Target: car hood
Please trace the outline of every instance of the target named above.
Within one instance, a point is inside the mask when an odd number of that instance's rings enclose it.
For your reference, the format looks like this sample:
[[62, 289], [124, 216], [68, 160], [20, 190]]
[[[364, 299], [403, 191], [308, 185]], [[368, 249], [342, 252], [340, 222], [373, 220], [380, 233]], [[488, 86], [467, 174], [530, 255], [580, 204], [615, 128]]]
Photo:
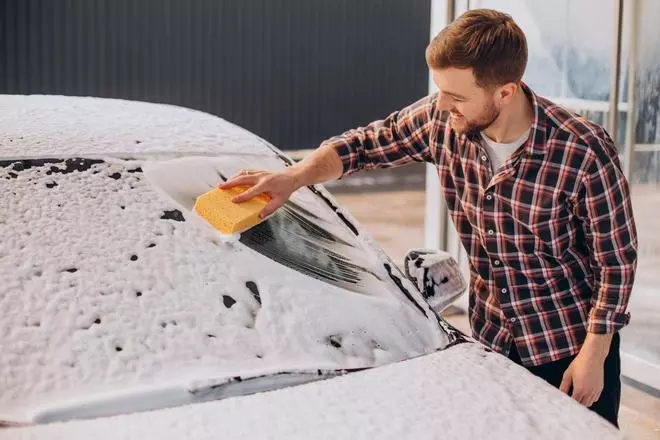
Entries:
[[3, 392], [0, 398], [0, 420], [29, 423], [98, 416], [158, 408], [276, 388], [403, 360], [446, 348], [462, 337], [431, 311], [421, 295], [380, 248], [320, 185], [301, 189], [274, 217], [240, 236], [224, 238], [191, 211], [194, 199], [243, 167], [282, 170], [291, 163], [283, 153], [257, 137], [217, 117], [178, 107], [103, 99], [42, 96], [20, 97], [0, 97], [2, 132], [0, 136], [0, 232], [4, 238], [0, 247], [0, 338], [4, 354], [0, 358]]
[[238, 440], [261, 438], [294, 440], [299, 439], [439, 439], [564, 439], [597, 438], [601, 440], [622, 439], [623, 435], [605, 420], [503, 356], [486, 350], [477, 344], [465, 343], [422, 357], [310, 384], [242, 397], [155, 411], [84, 421], [76, 421], [0, 431], [0, 440], [13, 440], [46, 438], [50, 440], [105, 439], [163, 440], [184, 438], [198, 440], [229, 438]]

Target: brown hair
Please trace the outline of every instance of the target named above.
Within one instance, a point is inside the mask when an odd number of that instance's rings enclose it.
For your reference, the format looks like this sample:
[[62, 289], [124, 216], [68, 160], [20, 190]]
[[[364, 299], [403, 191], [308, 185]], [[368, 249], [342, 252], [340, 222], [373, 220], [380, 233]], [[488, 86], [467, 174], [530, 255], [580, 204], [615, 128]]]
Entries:
[[432, 69], [455, 68], [472, 68], [478, 86], [483, 87], [497, 86], [510, 82], [521, 82], [527, 63], [527, 44], [525, 35], [509, 14], [489, 9], [475, 9], [465, 13], [444, 29], [431, 41], [426, 50], [427, 65]]

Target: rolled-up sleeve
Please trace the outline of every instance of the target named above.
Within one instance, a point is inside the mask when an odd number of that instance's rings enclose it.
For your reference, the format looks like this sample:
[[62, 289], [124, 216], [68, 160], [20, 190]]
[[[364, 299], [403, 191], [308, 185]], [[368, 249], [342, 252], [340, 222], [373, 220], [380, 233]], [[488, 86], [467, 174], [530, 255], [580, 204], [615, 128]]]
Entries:
[[399, 111], [391, 113], [387, 118], [373, 122], [366, 126], [347, 131], [341, 135], [329, 139], [323, 142], [322, 146], [329, 145], [335, 148], [343, 163], [343, 177], [364, 169], [386, 168], [404, 165], [414, 161], [419, 162], [433, 162], [435, 153], [431, 151], [430, 138], [431, 129], [434, 123], [434, 106], [436, 94], [425, 97]]
[[627, 309], [636, 272], [638, 243], [628, 182], [623, 174], [617, 156], [604, 158], [594, 156], [582, 179], [578, 204], [578, 215], [582, 222], [586, 240], [591, 252], [591, 263], [594, 276], [593, 287], [592, 307], [589, 318], [588, 331], [592, 333], [611, 333], [619, 330], [629, 323], [630, 317]]

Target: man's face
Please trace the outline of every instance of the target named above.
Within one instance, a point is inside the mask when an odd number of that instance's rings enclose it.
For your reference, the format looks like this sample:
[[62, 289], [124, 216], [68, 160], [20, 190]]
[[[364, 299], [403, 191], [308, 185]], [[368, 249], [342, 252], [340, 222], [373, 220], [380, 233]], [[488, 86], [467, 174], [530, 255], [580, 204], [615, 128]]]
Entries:
[[432, 69], [433, 80], [438, 88], [438, 97], [437, 104], [440, 110], [450, 112], [450, 126], [459, 134], [475, 134], [487, 128], [497, 119], [500, 113], [500, 108], [495, 99], [495, 90], [483, 88], [477, 85], [471, 69], [445, 68], [447, 69]]

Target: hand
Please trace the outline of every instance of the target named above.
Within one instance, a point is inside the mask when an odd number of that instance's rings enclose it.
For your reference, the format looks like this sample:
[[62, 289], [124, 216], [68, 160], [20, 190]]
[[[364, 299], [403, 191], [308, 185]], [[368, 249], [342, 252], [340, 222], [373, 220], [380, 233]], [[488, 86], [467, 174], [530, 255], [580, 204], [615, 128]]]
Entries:
[[273, 213], [286, 202], [297, 188], [296, 178], [292, 175], [285, 173], [274, 173], [262, 170], [246, 170], [244, 169], [223, 183], [218, 186], [222, 189], [228, 189], [240, 185], [247, 185], [252, 187], [231, 200], [235, 203], [240, 203], [251, 199], [260, 194], [266, 193], [271, 196], [271, 200], [259, 214], [262, 219]]
[[572, 385], [573, 389], [572, 398], [587, 407], [592, 406], [599, 398], [604, 386], [604, 360], [596, 356], [589, 356], [589, 354], [581, 351], [571, 363], [565, 372], [559, 389], [563, 392], [568, 394]]

